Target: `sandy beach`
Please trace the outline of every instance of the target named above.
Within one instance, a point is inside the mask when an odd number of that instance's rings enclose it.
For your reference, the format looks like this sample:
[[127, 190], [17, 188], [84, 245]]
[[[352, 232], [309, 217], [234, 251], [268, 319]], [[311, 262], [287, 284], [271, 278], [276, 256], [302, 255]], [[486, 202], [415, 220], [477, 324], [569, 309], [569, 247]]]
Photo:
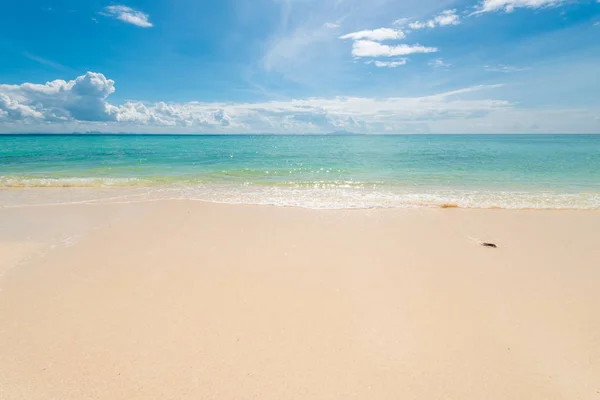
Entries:
[[[175, 200], [127, 204], [81, 204], [0, 208], [0, 400], [263, 399], [528, 399], [600, 400], [600, 245], [600, 212], [594, 211], [431, 209], [316, 210], [262, 206], [216, 204]], [[481, 247], [483, 241], [497, 244], [497, 249]]]

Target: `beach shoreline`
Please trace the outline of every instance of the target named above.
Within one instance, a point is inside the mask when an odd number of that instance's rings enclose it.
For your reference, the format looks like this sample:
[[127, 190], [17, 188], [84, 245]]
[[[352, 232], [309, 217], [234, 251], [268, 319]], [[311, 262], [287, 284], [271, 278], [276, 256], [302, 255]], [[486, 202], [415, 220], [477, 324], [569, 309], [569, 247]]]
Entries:
[[180, 200], [198, 201], [203, 203], [272, 206], [321, 210], [431, 208], [492, 209], [523, 210], [577, 210], [596, 211], [600, 210], [600, 194], [593, 192], [577, 192], [569, 193], [545, 191], [520, 192], [516, 191], [466, 190], [451, 190], [435, 188], [392, 188], [381, 185], [371, 187], [338, 185], [310, 187], [294, 187], [268, 186], [247, 183], [249, 184], [214, 184], [135, 186], [128, 187], [110, 186], [87, 187], [83, 186], [13, 187], [0, 187], [0, 207], [5, 208], [78, 204], [114, 204]]
[[25, 136], [0, 137], [0, 204], [7, 204], [6, 196], [25, 194], [11, 203], [18, 206], [32, 200], [61, 198], [66, 193], [78, 201], [86, 200], [95, 201], [105, 193], [107, 197], [123, 196], [125, 200], [162, 200], [185, 199], [231, 204], [252, 204], [300, 207], [316, 209], [435, 207], [452, 204], [460, 208], [549, 209], [600, 209], [600, 135], [448, 135], [266, 136], [200, 136], [172, 135], [160, 136], [96, 135], [31, 137]]
[[[600, 388], [600, 320], [596, 308], [600, 298], [596, 285], [600, 276], [600, 250], [596, 244], [600, 215], [597, 211], [490, 210], [422, 208], [404, 209], [316, 210], [289, 207], [213, 204], [183, 199], [123, 204], [76, 204], [72, 205], [0, 208], [0, 399], [138, 399], [331, 398], [596, 399]], [[481, 242], [493, 242], [498, 248], [483, 248]]]

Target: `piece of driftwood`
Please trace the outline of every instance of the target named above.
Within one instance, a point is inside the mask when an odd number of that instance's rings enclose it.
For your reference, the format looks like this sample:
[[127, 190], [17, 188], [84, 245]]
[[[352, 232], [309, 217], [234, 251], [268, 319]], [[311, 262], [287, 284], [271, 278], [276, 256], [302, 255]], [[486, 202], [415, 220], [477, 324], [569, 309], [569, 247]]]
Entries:
[[487, 247], [493, 248], [497, 248], [497, 245], [493, 243], [484, 243], [486, 242], [482, 243], [482, 246]]

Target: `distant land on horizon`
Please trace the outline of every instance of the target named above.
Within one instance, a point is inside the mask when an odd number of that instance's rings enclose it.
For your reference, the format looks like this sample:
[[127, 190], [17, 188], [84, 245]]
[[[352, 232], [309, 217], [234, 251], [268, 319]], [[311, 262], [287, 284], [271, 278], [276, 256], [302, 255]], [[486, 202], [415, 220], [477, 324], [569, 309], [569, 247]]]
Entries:
[[[112, 135], [117, 136], [121, 135], [158, 136], [241, 136], [344, 136], [367, 135], [384, 135], [384, 133], [360, 133], [345, 131], [339, 131], [323, 133], [199, 133], [148, 133], [126, 132], [112, 132], [89, 131], [85, 132], [56, 133], [50, 132], [14, 132], [0, 133], [0, 136], [6, 136], [27, 135], [31, 136], [40, 135], [55, 135], [59, 136], [76, 135], [80, 136], [91, 135]], [[399, 133], [385, 133], [388, 135], [403, 135]]]
[[562, 135], [591, 136], [600, 135], [600, 132], [596, 133], [360, 133], [345, 131], [339, 131], [324, 133], [154, 133], [110, 132], [91, 131], [87, 132], [56, 133], [48, 132], [28, 132], [24, 133], [14, 132], [0, 133], [0, 137], [3, 136], [429, 136], [433, 135], [448, 136], [456, 136], [460, 135], [473, 136], [513, 136], [517, 135], [540, 136], [558, 136]]

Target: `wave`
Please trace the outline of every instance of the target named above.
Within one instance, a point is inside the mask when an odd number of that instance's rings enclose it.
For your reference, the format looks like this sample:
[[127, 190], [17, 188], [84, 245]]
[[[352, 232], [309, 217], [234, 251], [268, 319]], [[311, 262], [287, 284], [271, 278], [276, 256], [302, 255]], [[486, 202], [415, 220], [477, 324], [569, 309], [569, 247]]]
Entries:
[[254, 204], [299, 207], [315, 209], [397, 208], [415, 208], [422, 207], [445, 208], [514, 209], [580, 209], [593, 210], [600, 209], [600, 193], [561, 193], [472, 190], [423, 189], [415, 190], [400, 190], [344, 188], [318, 188], [314, 189], [302, 188], [260, 187], [228, 188], [200, 187], [193, 187], [183, 190], [174, 190], [174, 198], [199, 200], [222, 203], [239, 204]]
[[[193, 200], [218, 203], [268, 205], [317, 209], [413, 208], [417, 207], [501, 209], [567, 209], [600, 210], [600, 192], [525, 191], [514, 189], [423, 187], [399, 187], [378, 182], [326, 181], [281, 182], [269, 185], [248, 182], [240, 184], [225, 184], [189, 182], [170, 183], [134, 178], [12, 178], [0, 177], [0, 187], [5, 189], [0, 197], [1, 203], [6, 206], [78, 203], [98, 203], [135, 202], [165, 200]], [[27, 194], [11, 195], [14, 191], [9, 189], [24, 189]]]

